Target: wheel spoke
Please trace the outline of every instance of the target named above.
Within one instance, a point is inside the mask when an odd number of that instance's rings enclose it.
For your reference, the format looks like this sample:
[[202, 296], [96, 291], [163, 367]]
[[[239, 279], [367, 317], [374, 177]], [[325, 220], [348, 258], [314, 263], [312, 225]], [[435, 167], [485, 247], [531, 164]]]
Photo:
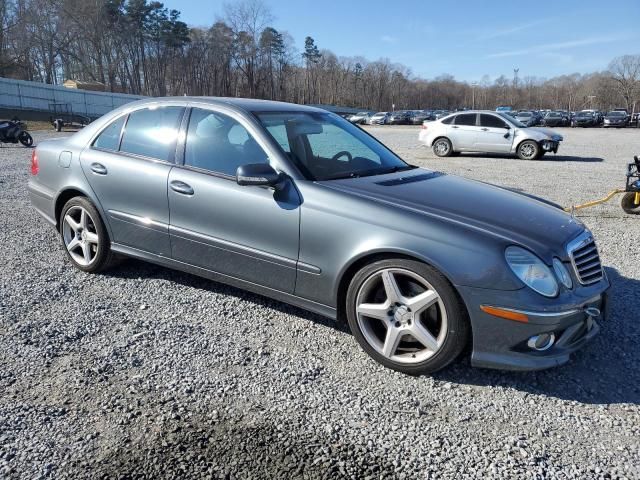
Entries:
[[411, 298], [407, 299], [407, 306], [410, 307], [414, 315], [416, 315], [426, 309], [438, 302], [439, 297], [435, 291], [431, 290], [428, 290], [424, 292]]
[[430, 350], [435, 351], [438, 349], [438, 344], [436, 338], [418, 321], [414, 321], [412, 326], [410, 332], [416, 340], [422, 344]]
[[67, 250], [70, 252], [80, 245], [80, 241], [75, 237], [73, 237], [71, 241], [67, 244]]
[[97, 245], [99, 241], [98, 236], [96, 233], [85, 231], [85, 233], [86, 241], [92, 244], [96, 244]]
[[69, 214], [65, 215], [64, 220], [71, 228], [74, 232], [77, 232], [80, 227], [80, 224], [74, 220]]
[[381, 274], [385, 292], [387, 297], [387, 301], [391, 303], [400, 302], [403, 298], [398, 286], [395, 278], [393, 274], [388, 270], [384, 270]]
[[85, 210], [83, 208], [81, 211], [80, 226], [84, 229], [86, 230], [88, 221], [87, 223], [88, 216]]
[[389, 358], [393, 356], [397, 349], [399, 343], [402, 336], [399, 329], [389, 326], [386, 335], [384, 344], [382, 349], [382, 353], [385, 357]]
[[357, 313], [369, 317], [386, 320], [388, 316], [387, 314], [389, 307], [388, 303], [378, 304], [368, 304], [360, 304], [357, 308]]
[[91, 261], [91, 248], [89, 243], [85, 242], [81, 244], [83, 255], [85, 261], [88, 265]]

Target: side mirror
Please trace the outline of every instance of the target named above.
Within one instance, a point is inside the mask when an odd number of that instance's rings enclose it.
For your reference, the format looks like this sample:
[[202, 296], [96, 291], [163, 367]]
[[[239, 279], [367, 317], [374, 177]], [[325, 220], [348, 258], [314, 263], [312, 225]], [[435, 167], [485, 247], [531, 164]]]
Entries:
[[236, 171], [236, 181], [239, 185], [246, 186], [268, 186], [272, 187], [280, 183], [283, 178], [282, 174], [278, 173], [271, 165], [263, 163], [258, 164], [249, 164], [238, 167]]
[[507, 124], [505, 124], [504, 129], [509, 130], [512, 128]]

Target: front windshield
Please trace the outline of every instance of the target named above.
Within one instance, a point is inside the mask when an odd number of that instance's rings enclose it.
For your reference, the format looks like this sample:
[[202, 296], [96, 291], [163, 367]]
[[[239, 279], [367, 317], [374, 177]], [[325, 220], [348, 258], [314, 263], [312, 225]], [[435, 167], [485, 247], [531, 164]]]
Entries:
[[504, 118], [508, 120], [509, 123], [519, 128], [527, 128], [526, 125], [521, 122], [515, 118], [515, 117], [503, 112], [495, 112], [499, 115]]
[[529, 117], [533, 115], [529, 112], [520, 112], [518, 115], [518, 116], [523, 117]]
[[376, 175], [414, 168], [403, 161], [371, 136], [359, 128], [339, 117], [330, 113], [318, 112], [255, 112], [257, 117], [263, 126], [290, 158], [310, 180], [326, 180]]
[[608, 113], [608, 116], [625, 116], [624, 112], [617, 111], [613, 111]]

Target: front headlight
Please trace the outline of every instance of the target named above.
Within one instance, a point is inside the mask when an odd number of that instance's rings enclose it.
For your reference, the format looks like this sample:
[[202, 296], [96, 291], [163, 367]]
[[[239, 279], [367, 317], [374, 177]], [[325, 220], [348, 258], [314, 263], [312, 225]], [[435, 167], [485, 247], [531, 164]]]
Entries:
[[510, 246], [505, 251], [505, 259], [515, 275], [529, 287], [541, 295], [549, 297], [553, 297], [557, 295], [559, 289], [558, 284], [550, 268], [541, 260], [531, 252], [520, 247], [514, 246]]

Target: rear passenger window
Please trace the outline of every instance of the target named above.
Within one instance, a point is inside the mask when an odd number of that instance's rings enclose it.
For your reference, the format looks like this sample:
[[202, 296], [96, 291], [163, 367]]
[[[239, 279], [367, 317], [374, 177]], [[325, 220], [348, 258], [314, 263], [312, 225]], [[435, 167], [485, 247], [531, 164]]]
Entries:
[[131, 113], [126, 124], [121, 144], [120, 151], [144, 156], [166, 161], [173, 161], [177, 139], [184, 108], [176, 106], [163, 107], [138, 110]]
[[192, 108], [190, 116], [185, 149], [185, 165], [194, 167], [235, 177], [237, 168], [242, 165], [258, 163], [268, 163], [268, 156], [246, 129], [238, 122], [232, 118], [221, 113], [197, 108]]
[[112, 123], [101, 132], [94, 142], [93, 146], [96, 148], [108, 150], [118, 150], [122, 127], [126, 118], [125, 114]]
[[482, 127], [497, 128], [504, 128], [508, 125], [502, 120], [494, 115], [486, 114], [480, 114], [480, 124]]
[[472, 114], [460, 114], [455, 117], [455, 125], [471, 126], [475, 126], [476, 124], [476, 114], [474, 113]]

